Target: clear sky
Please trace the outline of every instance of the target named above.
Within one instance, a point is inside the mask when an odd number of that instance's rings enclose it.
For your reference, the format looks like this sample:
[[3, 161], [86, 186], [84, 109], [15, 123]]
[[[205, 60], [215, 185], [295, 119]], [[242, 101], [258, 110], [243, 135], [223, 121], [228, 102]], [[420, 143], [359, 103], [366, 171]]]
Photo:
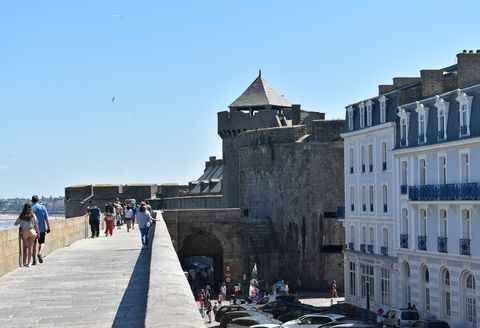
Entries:
[[252, 0], [230, 1], [55, 0], [0, 1], [0, 148], [0, 198], [29, 197], [33, 194], [58, 196], [64, 194], [64, 187], [79, 184], [115, 183], [185, 183], [199, 177], [209, 156], [221, 157], [221, 140], [217, 133], [217, 112], [224, 110], [257, 76], [260, 67], [264, 77], [291, 102], [302, 104], [302, 108], [325, 112], [328, 118], [343, 118], [345, 105], [377, 95], [377, 84], [388, 84], [393, 76], [418, 76], [420, 69], [445, 67], [457, 62], [455, 55], [465, 49], [480, 49], [478, 18], [480, 1], [363, 1], [357, 0], [311, 1]]

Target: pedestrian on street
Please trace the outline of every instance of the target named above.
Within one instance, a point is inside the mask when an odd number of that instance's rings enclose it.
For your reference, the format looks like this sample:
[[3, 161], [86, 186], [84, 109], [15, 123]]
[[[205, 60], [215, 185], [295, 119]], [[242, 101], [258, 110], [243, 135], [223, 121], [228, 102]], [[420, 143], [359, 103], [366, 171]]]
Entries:
[[105, 214], [105, 218], [104, 218], [106, 226], [105, 235], [106, 236], [110, 235], [111, 237], [113, 234], [113, 230], [115, 222], [115, 218], [116, 214], [114, 206], [110, 203], [106, 206]]
[[338, 297], [336, 287], [336, 282], [337, 281], [333, 280], [330, 286], [330, 297], [332, 298], [336, 298]]
[[234, 285], [234, 295], [236, 299], [240, 299], [241, 295], [241, 286], [239, 282], [236, 282]]
[[43, 205], [39, 204], [39, 199], [37, 195], [33, 195], [31, 200], [32, 202], [32, 210], [38, 220], [39, 234], [36, 240], [38, 243], [38, 255], [35, 245], [33, 251], [33, 265], [37, 264], [35, 260], [37, 256], [40, 263], [44, 262], [43, 256], [45, 244], [45, 240], [46, 234], [50, 233], [51, 229], [50, 228], [50, 224], [48, 218], [48, 213], [46, 207]]
[[32, 210], [32, 206], [26, 202], [21, 213], [15, 222], [15, 226], [20, 225], [20, 231], [22, 239], [23, 249], [23, 264], [25, 267], [29, 267], [33, 256], [33, 250], [35, 246], [34, 242], [38, 235], [39, 230], [37, 218], [36, 217]]
[[147, 209], [145, 202], [142, 202], [138, 212], [137, 215], [137, 222], [141, 233], [142, 249], [148, 249], [148, 234], [151, 223], [153, 219], [150, 213]]
[[219, 300], [220, 304], [222, 301], [226, 301], [227, 289], [225, 282], [224, 284], [223, 282], [220, 288]]
[[99, 208], [96, 206], [95, 202], [91, 201], [89, 207], [87, 208], [87, 212], [89, 216], [89, 224], [91, 228], [91, 234], [92, 232], [91, 238], [99, 237], [99, 229], [101, 212]]

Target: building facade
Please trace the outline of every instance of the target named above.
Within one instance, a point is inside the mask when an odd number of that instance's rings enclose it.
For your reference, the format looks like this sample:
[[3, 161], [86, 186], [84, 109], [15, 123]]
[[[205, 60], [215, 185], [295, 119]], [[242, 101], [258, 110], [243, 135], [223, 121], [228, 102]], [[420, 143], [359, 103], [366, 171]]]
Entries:
[[[389, 86], [379, 86], [380, 92], [387, 91], [384, 95], [397, 95], [395, 107], [386, 106], [395, 112], [395, 117], [391, 121], [392, 127], [384, 137], [394, 142], [386, 157], [392, 161], [391, 181], [387, 191], [392, 198], [393, 235], [391, 241], [396, 262], [392, 264], [391, 281], [391, 303], [377, 302], [378, 291], [370, 308], [376, 312], [381, 307], [406, 307], [408, 303], [415, 304], [424, 318], [435, 318], [448, 321], [452, 327], [478, 327], [478, 306], [480, 299], [477, 282], [480, 277], [480, 241], [473, 238], [480, 230], [480, 174], [473, 169], [480, 164], [480, 52], [464, 52], [457, 55], [457, 64], [438, 70], [422, 70], [419, 78], [394, 78], [394, 84]], [[360, 153], [355, 159], [364, 165], [361, 148], [369, 129], [381, 132], [381, 126], [362, 127], [355, 122], [356, 116], [349, 113], [349, 107], [347, 113], [345, 148], [347, 157], [347, 145], [351, 143], [359, 145]], [[369, 216], [362, 220], [361, 213], [352, 212], [345, 216], [346, 240], [352, 240], [350, 226], [362, 229], [362, 225], [368, 225], [373, 219]], [[361, 292], [366, 280], [362, 269], [351, 270], [352, 256], [362, 252], [362, 250], [345, 251], [345, 280], [354, 272], [358, 276], [355, 281], [363, 286], [355, 288]], [[346, 184], [361, 188], [369, 183], [363, 177], [347, 179], [347, 167], [345, 167]], [[366, 309], [366, 304], [356, 295], [346, 295], [347, 301]], [[382, 172], [375, 172], [373, 181], [382, 181]], [[356, 200], [363, 207], [362, 188]], [[361, 229], [355, 236], [364, 240]], [[375, 285], [382, 287], [383, 283], [373, 280]], [[356, 109], [360, 120], [361, 106]], [[380, 275], [374, 271], [374, 280]]]

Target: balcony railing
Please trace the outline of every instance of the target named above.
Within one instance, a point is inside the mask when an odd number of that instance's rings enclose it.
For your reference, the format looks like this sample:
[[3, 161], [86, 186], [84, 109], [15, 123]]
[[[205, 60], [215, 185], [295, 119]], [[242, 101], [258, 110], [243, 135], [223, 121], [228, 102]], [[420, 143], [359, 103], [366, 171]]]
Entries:
[[440, 130], [440, 132], [439, 130], [437, 134], [438, 138], [438, 141], [445, 140], [446, 138], [445, 132], [444, 130]]
[[388, 247], [384, 246], [382, 247], [381, 248], [381, 254], [385, 256], [388, 256]]
[[418, 249], [421, 250], [427, 250], [427, 236], [423, 235], [419, 235], [418, 238]]
[[425, 143], [426, 142], [425, 135], [426, 134], [419, 134], [418, 139], [418, 143], [421, 144]]
[[437, 251], [443, 253], [448, 253], [447, 246], [447, 237], [437, 237]]
[[373, 254], [374, 252], [374, 245], [367, 245], [367, 249], [368, 253], [369, 253]]
[[352, 167], [354, 166], [350, 167], [350, 174], [353, 174], [354, 172], [354, 167]]
[[364, 173], [365, 173], [365, 164], [362, 164], [361, 167], [361, 172]]
[[459, 242], [459, 250], [461, 255], [471, 255], [470, 248], [470, 243], [471, 239], [460, 239]]
[[400, 139], [400, 146], [403, 147], [407, 146], [407, 139]]
[[383, 162], [382, 163], [382, 170], [385, 171], [387, 170], [387, 162], [385, 161]]
[[369, 172], [373, 172], [373, 164], [369, 164]]
[[349, 242], [348, 245], [348, 249], [350, 250], [354, 250], [354, 243], [353, 242]]
[[460, 126], [460, 136], [467, 136], [468, 134], [468, 130], [466, 125], [462, 125], [464, 126]]
[[408, 234], [400, 234], [400, 247], [402, 248], [406, 248], [406, 249], [410, 248], [408, 246]]
[[408, 192], [408, 186], [406, 185], [402, 185], [400, 186], [401, 192], [402, 195], [406, 195]]
[[455, 184], [424, 185], [416, 186], [410, 186], [408, 189], [409, 199], [412, 201], [437, 201], [460, 200], [480, 200], [480, 183], [457, 183]]
[[360, 251], [362, 252], [366, 252], [366, 244], [360, 244]]

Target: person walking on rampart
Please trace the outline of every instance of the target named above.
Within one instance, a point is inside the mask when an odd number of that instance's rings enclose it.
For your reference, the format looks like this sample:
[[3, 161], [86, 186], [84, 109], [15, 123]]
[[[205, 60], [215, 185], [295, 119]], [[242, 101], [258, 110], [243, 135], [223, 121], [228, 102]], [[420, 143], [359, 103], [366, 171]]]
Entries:
[[138, 212], [137, 213], [137, 221], [141, 234], [142, 249], [148, 249], [148, 234], [151, 223], [153, 219], [150, 212], [147, 209], [145, 202], [142, 202]]
[[37, 237], [39, 230], [38, 221], [35, 215], [32, 210], [32, 206], [29, 203], [25, 204], [21, 213], [15, 222], [15, 226], [20, 225], [20, 231], [22, 239], [23, 247], [23, 265], [29, 268], [33, 255], [33, 250], [35, 246], [34, 242]]
[[117, 197], [114, 203], [115, 210], [115, 214], [116, 212], [115, 219], [117, 229], [121, 229], [122, 222], [123, 208], [118, 198]]
[[115, 222], [115, 218], [116, 214], [115, 209], [113, 205], [109, 203], [108, 205], [107, 203], [105, 214], [105, 222], [106, 226], [105, 235], [106, 236], [110, 235], [111, 237], [113, 234], [113, 230]]
[[50, 228], [50, 224], [48, 218], [48, 213], [46, 207], [43, 205], [39, 204], [39, 199], [37, 195], [33, 195], [31, 201], [32, 199], [32, 210], [36, 217], [37, 217], [39, 230], [39, 235], [36, 240], [38, 243], [38, 255], [34, 245], [33, 254], [34, 264], [36, 256], [37, 256], [40, 263], [43, 263], [43, 256], [45, 244], [45, 240], [46, 234], [50, 233], [51, 229]]
[[133, 217], [134, 216], [133, 209], [130, 204], [128, 204], [124, 212], [124, 217], [127, 228], [127, 232], [131, 231], [130, 230]]
[[95, 202], [91, 201], [89, 207], [87, 208], [87, 212], [89, 216], [89, 224], [91, 228], [91, 234], [92, 232], [91, 238], [99, 237], [100, 219], [101, 213], [100, 209], [96, 206]]

